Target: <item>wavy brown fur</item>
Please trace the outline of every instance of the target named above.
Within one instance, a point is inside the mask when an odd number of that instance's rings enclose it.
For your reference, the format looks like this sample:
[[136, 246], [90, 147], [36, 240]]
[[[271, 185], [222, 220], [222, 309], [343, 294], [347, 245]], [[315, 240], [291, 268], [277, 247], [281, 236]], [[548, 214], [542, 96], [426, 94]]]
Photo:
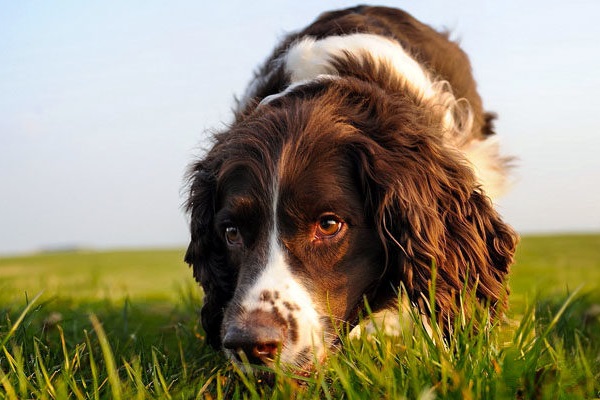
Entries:
[[[272, 183], [276, 178], [287, 182], [288, 186], [305, 185], [308, 192], [311, 182], [304, 182], [303, 174], [318, 164], [320, 172], [333, 183], [350, 170], [354, 181], [336, 189], [345, 195], [338, 200], [361, 197], [368, 231], [360, 253], [373, 252], [366, 259], [376, 260], [365, 274], [368, 291], [355, 294], [340, 302], [336, 317], [354, 323], [363, 305], [362, 293], [369, 299], [373, 312], [386, 308], [395, 300], [398, 287], [404, 285], [412, 302], [417, 305], [428, 296], [433, 265], [437, 266], [436, 305], [441, 320], [453, 319], [457, 310], [457, 299], [461, 291], [474, 292], [476, 297], [498, 314], [506, 305], [508, 291], [506, 281], [518, 238], [515, 232], [503, 222], [477, 181], [472, 168], [459, 149], [448, 141], [438, 112], [426, 108], [388, 67], [369, 62], [360, 63], [350, 55], [334, 62], [341, 79], [321, 80], [299, 86], [284, 96], [258, 106], [265, 96], [281, 92], [289, 82], [288, 78], [276, 61], [297, 38], [307, 35], [319, 37], [350, 32], [376, 33], [395, 38], [438, 77], [449, 81], [455, 94], [468, 99], [474, 115], [474, 122], [468, 140], [483, 139], [493, 133], [492, 114], [483, 111], [466, 55], [443, 34], [439, 34], [402, 11], [375, 7], [358, 7], [325, 14], [312, 25], [285, 40], [258, 72], [259, 82], [239, 111], [231, 127], [215, 135], [211, 150], [190, 168], [190, 191], [187, 208], [191, 215], [191, 240], [185, 259], [193, 268], [195, 278], [203, 286], [205, 293], [202, 321], [209, 344], [220, 348], [224, 315], [227, 308], [240, 305], [233, 298], [240, 281], [240, 263], [231, 259], [224, 242], [215, 227], [215, 215], [234, 185], [242, 185], [236, 175], [242, 171], [253, 177], [243, 184], [247, 193], [261, 207], [248, 219], [255, 230], [245, 235], [248, 239], [246, 255], [249, 260], [265, 258], [260, 244], [266, 241]], [[332, 254], [322, 258], [323, 270], [344, 255]]]

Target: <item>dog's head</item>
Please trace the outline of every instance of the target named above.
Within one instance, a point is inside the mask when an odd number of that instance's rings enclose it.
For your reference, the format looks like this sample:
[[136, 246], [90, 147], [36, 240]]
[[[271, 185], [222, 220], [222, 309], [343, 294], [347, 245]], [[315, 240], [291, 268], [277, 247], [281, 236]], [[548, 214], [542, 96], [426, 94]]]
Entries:
[[477, 182], [471, 167], [461, 154], [443, 141], [441, 119], [428, 112], [405, 90], [391, 97], [375, 86], [358, 79], [347, 78], [315, 82], [301, 86], [256, 108], [252, 113], [240, 117], [229, 130], [216, 135], [213, 148], [192, 167], [189, 203], [192, 239], [185, 257], [206, 292], [202, 320], [209, 342], [235, 356], [242, 350], [251, 362], [268, 363], [280, 356], [282, 362], [298, 367], [309, 364], [337, 342], [336, 323], [355, 324], [366, 299], [375, 312], [396, 299], [397, 288], [403, 283], [411, 301], [428, 295], [432, 264], [437, 265], [436, 304], [445, 317], [453, 317], [456, 298], [463, 288], [475, 290], [477, 297], [493, 306], [503, 306], [506, 294], [504, 282], [516, 244], [516, 234], [503, 223]]

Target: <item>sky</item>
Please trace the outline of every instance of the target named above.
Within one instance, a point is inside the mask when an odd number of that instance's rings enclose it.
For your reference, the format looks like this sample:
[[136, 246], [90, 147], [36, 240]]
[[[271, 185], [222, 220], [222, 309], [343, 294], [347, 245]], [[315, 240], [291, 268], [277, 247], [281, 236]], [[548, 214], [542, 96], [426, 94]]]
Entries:
[[[322, 11], [356, 5], [349, 1], [246, 1], [144, 1], [0, 1], [0, 256], [69, 247], [98, 248], [170, 247], [187, 245], [189, 232], [184, 208], [186, 166], [202, 154], [210, 130], [218, 130], [231, 120], [234, 95], [242, 94], [255, 69], [283, 36], [312, 22]], [[600, 232], [600, 23], [599, 1], [483, 0], [380, 1], [376, 4], [400, 7], [437, 29], [448, 29], [470, 57], [486, 109], [498, 112], [497, 131], [504, 152], [518, 157], [512, 190], [498, 201], [498, 210], [520, 233]]]

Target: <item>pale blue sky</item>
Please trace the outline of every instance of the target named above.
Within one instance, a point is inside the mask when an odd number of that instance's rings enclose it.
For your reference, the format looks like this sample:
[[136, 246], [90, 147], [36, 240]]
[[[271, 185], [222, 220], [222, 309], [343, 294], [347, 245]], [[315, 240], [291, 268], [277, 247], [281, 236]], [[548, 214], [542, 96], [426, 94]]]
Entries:
[[[305, 26], [324, 10], [354, 5], [351, 1], [175, 1], [101, 1], [0, 1], [0, 254], [33, 251], [49, 247], [76, 245], [94, 247], [181, 246], [188, 238], [186, 218], [181, 209], [183, 176], [187, 164], [198, 154], [206, 129], [216, 128], [229, 119], [234, 94], [241, 94], [255, 66], [263, 60], [284, 33]], [[377, 3], [399, 6], [436, 28], [450, 28], [470, 55], [486, 108], [499, 112], [497, 130], [504, 150], [520, 158], [512, 192], [499, 201], [500, 212], [521, 232], [600, 231], [600, 99], [600, 1], [437, 1], [381, 1]]]

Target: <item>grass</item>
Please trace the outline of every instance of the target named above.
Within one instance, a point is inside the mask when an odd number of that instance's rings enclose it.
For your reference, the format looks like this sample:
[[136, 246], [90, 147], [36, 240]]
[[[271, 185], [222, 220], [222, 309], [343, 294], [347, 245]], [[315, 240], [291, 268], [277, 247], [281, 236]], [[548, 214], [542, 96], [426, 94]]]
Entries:
[[[472, 320], [456, 320], [456, 333], [446, 342], [434, 333], [433, 338], [418, 327], [397, 337], [378, 335], [369, 339], [344, 340], [344, 351], [333, 354], [309, 377], [294, 377], [288, 372], [278, 369], [269, 385], [262, 381], [262, 375], [245, 374], [206, 345], [198, 318], [201, 294], [182, 259], [183, 250], [62, 253], [0, 259], [0, 399], [38, 398], [43, 399], [140, 399], [303, 398], [307, 399], [440, 398], [474, 399], [485, 398], [599, 398], [600, 392], [600, 235], [524, 237], [520, 246], [511, 278], [511, 308], [509, 321], [491, 329], [471, 330]], [[477, 318], [486, 319], [484, 312]]]

